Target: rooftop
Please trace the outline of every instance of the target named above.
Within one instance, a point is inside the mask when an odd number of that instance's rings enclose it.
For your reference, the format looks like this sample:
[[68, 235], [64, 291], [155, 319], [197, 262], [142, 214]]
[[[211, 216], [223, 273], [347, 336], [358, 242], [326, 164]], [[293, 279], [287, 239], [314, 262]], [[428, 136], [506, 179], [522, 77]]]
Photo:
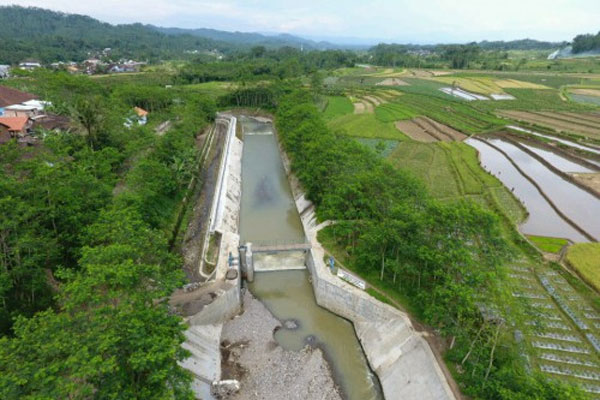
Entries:
[[35, 95], [4, 86], [0, 86], [0, 109], [10, 105], [20, 104], [30, 100], [39, 98]]
[[29, 119], [28, 117], [0, 117], [0, 125], [7, 127], [9, 131], [22, 131], [25, 127]]

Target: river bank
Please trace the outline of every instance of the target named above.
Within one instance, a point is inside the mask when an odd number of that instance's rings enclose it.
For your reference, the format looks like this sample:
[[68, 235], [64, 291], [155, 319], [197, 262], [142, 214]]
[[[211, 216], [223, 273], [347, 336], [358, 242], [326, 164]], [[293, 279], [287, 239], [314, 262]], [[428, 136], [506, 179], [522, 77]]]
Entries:
[[312, 399], [335, 400], [342, 398], [334, 382], [331, 370], [320, 349], [307, 345], [300, 351], [285, 350], [274, 340], [273, 333], [282, 328], [282, 323], [271, 314], [264, 304], [255, 298], [249, 290], [245, 290], [243, 298], [244, 309], [242, 313], [224, 324], [221, 336], [222, 372], [222, 379], [237, 379], [243, 389], [227, 398], [238, 400], [249, 400], [253, 399], [276, 400], [285, 399], [296, 400]]

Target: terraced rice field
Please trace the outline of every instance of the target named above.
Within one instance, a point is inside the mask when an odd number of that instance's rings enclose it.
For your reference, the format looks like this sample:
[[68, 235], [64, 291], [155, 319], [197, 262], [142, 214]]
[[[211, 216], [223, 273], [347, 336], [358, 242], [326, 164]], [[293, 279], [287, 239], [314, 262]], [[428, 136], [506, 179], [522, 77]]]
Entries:
[[532, 367], [547, 374], [553, 378], [565, 380], [578, 384], [591, 393], [600, 394], [600, 315], [594, 307], [570, 285], [568, 281], [557, 272], [544, 264], [532, 266], [526, 259], [512, 264], [509, 268], [509, 278], [507, 284], [513, 296], [521, 306], [522, 316], [514, 336], [520, 339], [529, 354], [528, 360]]
[[548, 89], [547, 87], [538, 84], [510, 79], [497, 79], [489, 77], [466, 77], [447, 76], [443, 77], [438, 77], [434, 78], [436, 81], [452, 85], [456, 85], [465, 90], [485, 95], [498, 94], [504, 93], [504, 89], [510, 88], [525, 89]]
[[396, 128], [414, 140], [422, 142], [451, 141], [463, 141], [467, 136], [445, 125], [436, 122], [426, 117], [419, 117], [409, 120], [397, 121], [395, 124]]
[[393, 102], [379, 106], [376, 110], [376, 116], [383, 122], [390, 122], [414, 118], [416, 116], [425, 116], [447, 126], [464, 133], [480, 133], [504, 125], [505, 122], [486, 112], [481, 111], [462, 102], [456, 101], [446, 101], [442, 99], [428, 96], [407, 94], [400, 97]]
[[347, 97], [343, 96], [329, 96], [327, 99], [327, 105], [323, 113], [323, 117], [327, 120], [343, 115], [352, 113], [354, 109], [353, 105]]
[[547, 127], [559, 132], [573, 133], [585, 135], [596, 139], [600, 139], [600, 113], [595, 112], [587, 113], [555, 112], [499, 111], [499, 115], [516, 120]]
[[406, 82], [398, 78], [387, 78], [376, 84], [376, 86], [407, 86], [410, 85]]
[[511, 221], [517, 223], [521, 222], [525, 217], [524, 209], [518, 201], [500, 181], [480, 168], [476, 151], [471, 147], [459, 142], [420, 143], [412, 141], [405, 141], [398, 144], [388, 159], [395, 167], [408, 169], [424, 181], [429, 190], [436, 198], [449, 201], [464, 198], [468, 198], [491, 210], [499, 211]]
[[332, 129], [352, 137], [373, 138], [397, 140], [406, 140], [406, 136], [396, 129], [392, 122], [385, 123], [377, 119], [373, 113], [363, 113], [361, 114], [352, 114], [340, 116], [329, 121], [328, 126]]

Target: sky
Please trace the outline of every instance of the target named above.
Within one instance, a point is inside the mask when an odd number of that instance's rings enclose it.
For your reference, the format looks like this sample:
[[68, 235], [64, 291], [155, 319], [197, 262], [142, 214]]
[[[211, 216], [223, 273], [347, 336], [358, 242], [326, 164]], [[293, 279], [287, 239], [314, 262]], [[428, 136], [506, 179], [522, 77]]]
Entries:
[[0, 0], [0, 5], [33, 6], [86, 15], [111, 23], [126, 23], [139, 22], [168, 27], [195, 28], [211, 28], [230, 31], [287, 33], [319, 39], [339, 39], [338, 42], [346, 42], [351, 37], [362, 42], [433, 43], [454, 43], [487, 40], [509, 40], [527, 38], [552, 41], [570, 40], [579, 33], [597, 33], [600, 29], [600, 0], [361, 0], [135, 0]]

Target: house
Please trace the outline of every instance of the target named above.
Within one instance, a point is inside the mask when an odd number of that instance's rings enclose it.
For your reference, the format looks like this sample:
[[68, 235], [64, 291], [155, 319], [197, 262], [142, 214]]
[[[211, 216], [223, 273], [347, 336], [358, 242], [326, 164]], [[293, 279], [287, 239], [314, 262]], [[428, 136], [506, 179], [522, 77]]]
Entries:
[[24, 103], [29, 101], [38, 99], [38, 97], [32, 94], [24, 92], [14, 89], [3, 86], [0, 86], [0, 116], [4, 116], [4, 111], [6, 107]]
[[41, 63], [35, 60], [25, 60], [19, 64], [20, 69], [30, 71], [41, 67]]
[[10, 66], [8, 65], [0, 65], [0, 79], [4, 79], [9, 77], [10, 75]]
[[147, 122], [148, 111], [145, 110], [139, 107], [134, 107], [133, 111], [134, 111], [131, 115], [125, 119], [124, 127], [130, 128], [137, 122], [138, 125], [145, 125]]
[[31, 118], [38, 115], [42, 115], [46, 106], [50, 105], [51, 103], [32, 99], [24, 102], [20, 104], [15, 104], [8, 106], [4, 108], [4, 116], [13, 117], [18, 117], [25, 116]]
[[138, 124], [141, 125], [145, 125], [147, 122], [148, 111], [138, 107], [135, 107], [134, 110], [137, 116]]
[[31, 120], [27, 117], [8, 117], [4, 116], [0, 118], [0, 125], [3, 126], [3, 130], [7, 131], [13, 137], [23, 137], [27, 134], [29, 129], [31, 126]]

